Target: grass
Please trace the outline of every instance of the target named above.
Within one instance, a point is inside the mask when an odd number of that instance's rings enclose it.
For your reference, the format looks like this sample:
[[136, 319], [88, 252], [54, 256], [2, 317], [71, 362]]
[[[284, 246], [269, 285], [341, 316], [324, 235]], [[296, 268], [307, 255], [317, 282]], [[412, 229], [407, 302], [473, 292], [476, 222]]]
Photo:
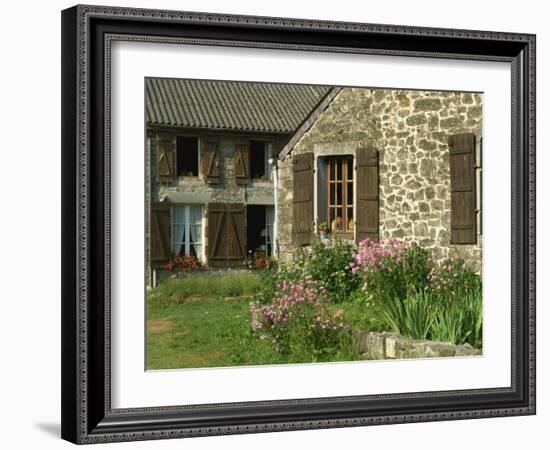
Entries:
[[232, 365], [231, 352], [235, 338], [246, 333], [248, 326], [248, 299], [242, 298], [233, 300], [205, 299], [193, 301], [177, 302], [167, 306], [149, 305], [147, 321], [147, 369], [161, 369], [203, 367], [219, 367]]
[[[236, 272], [228, 274], [195, 273], [182, 278], [166, 280], [148, 293], [147, 310], [147, 370], [161, 369], [258, 365], [316, 361], [314, 355], [300, 355], [300, 361], [283, 357], [274, 348], [271, 342], [261, 340], [251, 331], [248, 316], [248, 303], [259, 294], [263, 286], [258, 273]], [[348, 356], [343, 353], [335, 359], [350, 360]]]
[[[248, 316], [248, 306], [250, 301], [258, 299], [264, 287], [259, 273], [236, 271], [222, 274], [202, 272], [189, 274], [181, 278], [166, 280], [148, 293], [147, 306], [147, 369], [156, 369], [240, 366], [318, 361], [317, 356], [312, 353], [304, 353], [302, 348], [296, 348], [291, 356], [282, 356], [269, 340], [260, 340], [257, 333], [251, 331]], [[385, 331], [394, 330], [418, 339], [430, 338], [436, 340], [458, 343], [469, 342], [481, 348], [481, 292], [468, 296], [461, 296], [455, 304], [434, 310], [432, 315], [427, 312], [432, 309], [434, 300], [425, 294], [419, 294], [402, 302], [381, 306], [374, 302], [367, 302], [361, 293], [341, 303], [326, 305], [331, 310], [343, 309], [345, 322], [353, 329], [367, 329], [373, 331]], [[330, 361], [349, 361], [357, 358], [351, 351], [341, 348], [330, 356]]]
[[[166, 280], [148, 293], [147, 312], [147, 369], [162, 369], [235, 366], [235, 345], [246, 343], [249, 334], [248, 303], [260, 291], [262, 286], [258, 274], [243, 272], [225, 274], [199, 273], [190, 274], [182, 278]], [[254, 354], [249, 354], [250, 359], [240, 364], [255, 364]]]
[[171, 279], [166, 280], [148, 294], [148, 302], [155, 305], [169, 305], [190, 299], [228, 298], [249, 296], [250, 297], [257, 295], [262, 290], [262, 281], [257, 273], [241, 271], [223, 274], [208, 272], [204, 272], [190, 273], [181, 278]]

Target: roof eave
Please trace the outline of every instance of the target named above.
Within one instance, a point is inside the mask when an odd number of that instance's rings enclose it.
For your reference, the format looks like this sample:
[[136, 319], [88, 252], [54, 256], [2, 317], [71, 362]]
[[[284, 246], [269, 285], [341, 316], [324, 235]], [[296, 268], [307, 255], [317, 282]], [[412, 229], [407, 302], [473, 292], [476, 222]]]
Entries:
[[343, 88], [341, 87], [334, 87], [324, 96], [318, 104], [296, 130], [279, 154], [279, 160], [284, 160], [304, 134], [309, 130], [316, 120], [326, 109]]

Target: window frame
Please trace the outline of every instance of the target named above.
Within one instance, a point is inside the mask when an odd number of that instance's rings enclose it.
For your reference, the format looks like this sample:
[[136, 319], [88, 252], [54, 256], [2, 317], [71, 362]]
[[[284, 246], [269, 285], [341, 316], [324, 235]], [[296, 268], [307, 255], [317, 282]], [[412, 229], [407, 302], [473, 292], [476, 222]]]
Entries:
[[[355, 230], [355, 164], [355, 158], [353, 154], [343, 154], [341, 155], [326, 155], [321, 157], [324, 161], [325, 178], [324, 183], [325, 195], [323, 208], [324, 210], [326, 223], [330, 233], [345, 234], [353, 234]], [[345, 217], [345, 229], [334, 229], [333, 231], [330, 216], [331, 209], [337, 210], [341, 208], [343, 217]], [[342, 184], [341, 204], [331, 204], [331, 193], [330, 188], [331, 184]], [[336, 161], [342, 159], [341, 179], [331, 180], [331, 161]], [[352, 203], [348, 205], [348, 194], [349, 184], [351, 184], [351, 193]], [[351, 221], [351, 228], [348, 227], [350, 223], [350, 217], [348, 217], [349, 208], [352, 208]], [[348, 173], [350, 164], [352, 177], [348, 180]], [[335, 200], [337, 200], [337, 186], [335, 189]], [[337, 217], [335, 212], [335, 218]]]
[[[175, 141], [174, 143], [175, 147], [174, 168], [174, 172], [176, 180], [184, 178], [191, 178], [196, 179], [201, 176], [201, 137], [196, 134], [183, 134], [179, 133], [175, 135]], [[197, 175], [184, 175], [178, 173], [178, 154], [179, 156], [178, 147], [178, 139], [181, 138], [195, 138], [197, 142]]]
[[[251, 181], [256, 182], [272, 182], [272, 164], [269, 162], [272, 157], [272, 142], [268, 140], [258, 139], [251, 139], [249, 145], [249, 167], [250, 172], [249, 176]], [[264, 171], [264, 175], [267, 179], [262, 181], [262, 177], [258, 178], [253, 176], [252, 171], [252, 156], [254, 152], [252, 150], [252, 143], [263, 143], [263, 153]]]

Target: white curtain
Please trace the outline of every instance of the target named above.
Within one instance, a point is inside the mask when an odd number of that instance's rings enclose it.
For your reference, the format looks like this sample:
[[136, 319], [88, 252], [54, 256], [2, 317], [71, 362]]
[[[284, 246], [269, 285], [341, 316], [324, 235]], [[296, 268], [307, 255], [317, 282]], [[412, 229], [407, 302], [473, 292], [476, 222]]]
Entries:
[[189, 206], [189, 232], [190, 236], [189, 243], [189, 254], [196, 257], [200, 259], [202, 256], [202, 206]]
[[173, 253], [177, 255], [183, 254], [185, 251], [184, 247], [186, 239], [185, 212], [185, 207], [174, 207], [172, 210], [172, 231]]
[[202, 256], [202, 206], [198, 205], [185, 205], [172, 208], [172, 250], [174, 254], [179, 255], [185, 254], [196, 257], [200, 259]]

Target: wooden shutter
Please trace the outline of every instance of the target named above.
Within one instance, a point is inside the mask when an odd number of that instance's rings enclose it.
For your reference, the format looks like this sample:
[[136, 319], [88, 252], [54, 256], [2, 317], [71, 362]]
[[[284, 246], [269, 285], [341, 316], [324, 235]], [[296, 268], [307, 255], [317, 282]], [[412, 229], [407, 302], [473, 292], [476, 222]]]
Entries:
[[356, 154], [356, 193], [357, 197], [356, 214], [356, 242], [359, 242], [367, 238], [377, 243], [379, 239], [379, 156], [378, 152], [374, 146], [370, 145], [365, 148], [358, 148]]
[[250, 173], [250, 155], [249, 142], [235, 142], [235, 155], [234, 159], [236, 183], [239, 184], [245, 184], [249, 181]]
[[466, 133], [449, 136], [449, 151], [451, 198], [451, 244], [476, 244], [476, 187], [475, 164], [475, 135], [471, 133]]
[[225, 254], [225, 250], [223, 244], [224, 239], [223, 239], [225, 224], [224, 225], [225, 217], [225, 204], [215, 203], [210, 203], [208, 206], [208, 264], [211, 266], [221, 265], [221, 263]]
[[292, 157], [293, 167], [293, 231], [292, 235], [294, 245], [300, 246], [310, 244], [313, 231], [313, 194], [314, 182], [313, 153], [296, 154]]
[[242, 265], [246, 256], [245, 243], [245, 213], [243, 204], [227, 204], [227, 222], [226, 226], [227, 246], [227, 259], [230, 266]]
[[210, 184], [220, 184], [220, 159], [218, 145], [218, 138], [210, 136], [201, 137], [201, 171], [206, 182]]
[[236, 204], [212, 203], [208, 205], [208, 230], [209, 228], [208, 245], [209, 249], [208, 264], [213, 267], [230, 267], [243, 265], [246, 256], [245, 249], [244, 204]]
[[170, 246], [170, 231], [171, 227], [170, 218], [170, 208], [169, 204], [158, 202], [152, 202], [150, 210], [150, 259], [151, 265], [156, 266], [166, 263], [169, 261], [171, 255]]
[[157, 173], [157, 182], [174, 182], [175, 178], [175, 145], [173, 136], [161, 134], [157, 134], [156, 139], [156, 151]]

